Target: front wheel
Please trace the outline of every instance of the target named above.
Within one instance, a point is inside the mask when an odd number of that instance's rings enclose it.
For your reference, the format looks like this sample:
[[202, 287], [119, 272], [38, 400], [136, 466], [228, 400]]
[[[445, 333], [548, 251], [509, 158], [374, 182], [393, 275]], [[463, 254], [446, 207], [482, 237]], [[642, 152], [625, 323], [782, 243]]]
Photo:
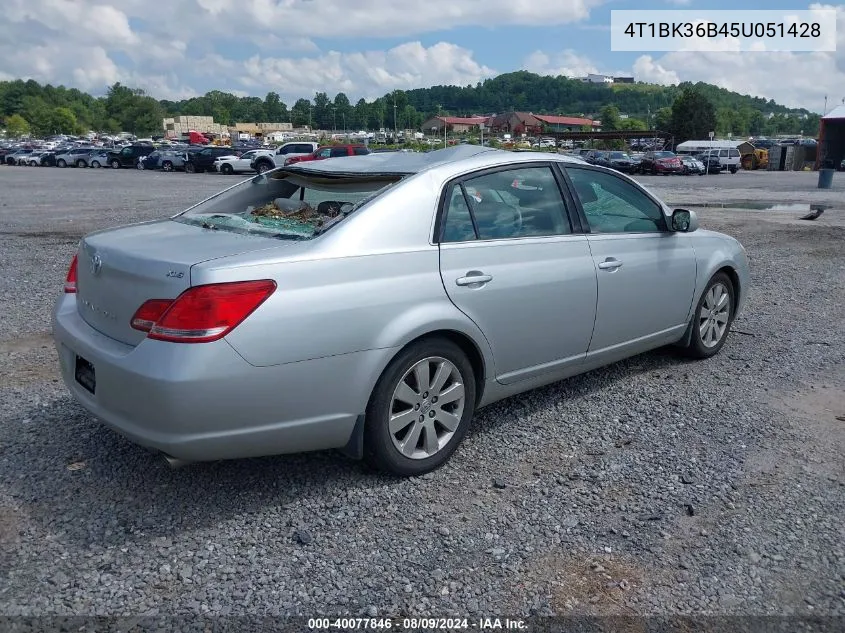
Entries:
[[173, 171], [173, 165], [171, 161], [164, 161], [162, 164], [162, 170], [166, 172], [170, 172]]
[[729, 169], [730, 173], [732, 174], [736, 174], [738, 170], [736, 166], [731, 166]]
[[692, 329], [690, 341], [685, 350], [687, 355], [694, 358], [705, 359], [713, 356], [720, 351], [726, 340], [732, 324], [734, 313], [734, 296], [735, 291], [732, 281], [725, 273], [718, 273], [712, 277], [704, 291], [697, 305], [691, 325]]
[[121, 165], [120, 164], [119, 160], [115, 159], [114, 159], [110, 162], [110, 166], [114, 169], [119, 169]]
[[93, 168], [100, 168], [101, 166], [100, 162], [96, 160], [93, 160], [90, 166]]
[[229, 164], [225, 163], [225, 164], [221, 165], [220, 169], [221, 173], [226, 175], [230, 175], [234, 173], [233, 167]]
[[259, 174], [263, 174], [270, 170], [271, 168], [267, 163], [261, 162], [257, 167], [257, 171]]
[[188, 173], [192, 173], [190, 174], [196, 173], [196, 169], [194, 165], [189, 162], [185, 164], [185, 171]]
[[62, 168], [68, 167], [67, 166], [67, 162], [63, 159], [59, 159], [56, 164], [57, 164], [57, 167]]
[[79, 159], [76, 164], [77, 168], [83, 168], [87, 167], [85, 160]]
[[435, 470], [444, 464], [454, 452], [464, 436], [474, 411], [476, 388], [473, 368], [463, 351], [451, 341], [439, 337], [419, 341], [409, 346], [391, 362], [376, 385], [367, 409], [364, 439], [365, 459], [373, 467], [401, 476], [416, 476]]

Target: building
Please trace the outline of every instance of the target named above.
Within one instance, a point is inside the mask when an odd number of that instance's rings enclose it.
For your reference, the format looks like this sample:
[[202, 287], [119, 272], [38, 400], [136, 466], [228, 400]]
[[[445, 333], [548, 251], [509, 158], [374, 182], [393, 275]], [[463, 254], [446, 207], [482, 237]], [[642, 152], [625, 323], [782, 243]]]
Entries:
[[598, 122], [585, 118], [535, 114], [528, 112], [509, 112], [503, 114], [495, 115], [489, 119], [487, 126], [491, 133], [497, 134], [506, 133], [517, 135], [525, 134], [532, 135], [540, 134], [551, 131], [580, 131], [583, 127], [588, 126], [593, 129], [598, 128]]
[[447, 132], [460, 133], [464, 133], [486, 127], [489, 117], [482, 116], [470, 117], [435, 116], [425, 121], [420, 127], [423, 132], [428, 133], [434, 132], [442, 134], [445, 126]]
[[582, 78], [582, 81], [590, 83], [599, 83], [597, 84], [605, 83], [609, 84], [614, 82], [614, 77], [606, 75], [600, 74], [596, 74], [590, 73], [584, 78]]
[[630, 84], [635, 83], [634, 77], [622, 76], [620, 77], [613, 77], [613, 83], [628, 83]]

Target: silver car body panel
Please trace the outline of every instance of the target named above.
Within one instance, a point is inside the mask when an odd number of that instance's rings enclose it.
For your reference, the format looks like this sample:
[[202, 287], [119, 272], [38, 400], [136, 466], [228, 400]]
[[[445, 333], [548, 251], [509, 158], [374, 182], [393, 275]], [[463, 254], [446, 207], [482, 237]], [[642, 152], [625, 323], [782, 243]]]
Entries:
[[[734, 238], [707, 231], [649, 234], [578, 234], [440, 245], [434, 235], [441, 193], [451, 180], [490, 167], [533, 164], [585, 165], [581, 160], [548, 153], [512, 153], [467, 145], [428, 154], [389, 153], [303, 163], [276, 171], [310, 177], [337, 177], [346, 174], [403, 174], [405, 178], [314, 240], [292, 241], [206, 229], [167, 219], [89, 234], [79, 244], [78, 293], [60, 296], [54, 314], [54, 332], [65, 384], [84, 407], [135, 442], [192, 461], [344, 447], [354, 435], [379, 376], [403, 346], [420, 337], [439, 331], [463, 342], [480, 359], [479, 407], [658, 346], [682, 340], [704, 286], [717, 269], [729, 268], [739, 281], [737, 311], [742, 310], [750, 283], [745, 251]], [[247, 320], [221, 340], [200, 345], [154, 341], [128, 325], [133, 312], [148, 298], [174, 298], [191, 285], [272, 278], [278, 288]], [[73, 378], [76, 355], [92, 363], [96, 371], [96, 394], [89, 393]], [[475, 268], [493, 276], [493, 282], [480, 287], [457, 286], [455, 280]], [[624, 258], [625, 266], [612, 273], [597, 267], [606, 256]], [[272, 171], [242, 182], [273, 176]], [[672, 209], [660, 203], [668, 219]]]

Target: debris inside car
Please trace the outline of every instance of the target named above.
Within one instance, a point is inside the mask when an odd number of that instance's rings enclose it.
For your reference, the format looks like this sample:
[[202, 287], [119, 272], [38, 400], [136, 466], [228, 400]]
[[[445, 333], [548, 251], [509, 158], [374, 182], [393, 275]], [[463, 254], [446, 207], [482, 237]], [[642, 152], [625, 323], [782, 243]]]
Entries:
[[287, 231], [305, 236], [310, 236], [316, 231], [324, 227], [340, 217], [342, 204], [338, 202], [321, 202], [316, 209], [305, 201], [277, 198], [259, 208], [247, 207], [247, 214], [257, 223], [268, 227]]

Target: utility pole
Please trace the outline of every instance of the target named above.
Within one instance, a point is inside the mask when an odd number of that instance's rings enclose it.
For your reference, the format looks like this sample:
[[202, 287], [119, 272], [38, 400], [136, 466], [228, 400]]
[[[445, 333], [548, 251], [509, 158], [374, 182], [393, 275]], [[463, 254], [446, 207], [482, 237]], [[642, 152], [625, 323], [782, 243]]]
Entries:
[[396, 96], [396, 92], [394, 89], [393, 94], [393, 101], [394, 123], [394, 139], [393, 137], [394, 145], [398, 140], [398, 130], [397, 111]]

